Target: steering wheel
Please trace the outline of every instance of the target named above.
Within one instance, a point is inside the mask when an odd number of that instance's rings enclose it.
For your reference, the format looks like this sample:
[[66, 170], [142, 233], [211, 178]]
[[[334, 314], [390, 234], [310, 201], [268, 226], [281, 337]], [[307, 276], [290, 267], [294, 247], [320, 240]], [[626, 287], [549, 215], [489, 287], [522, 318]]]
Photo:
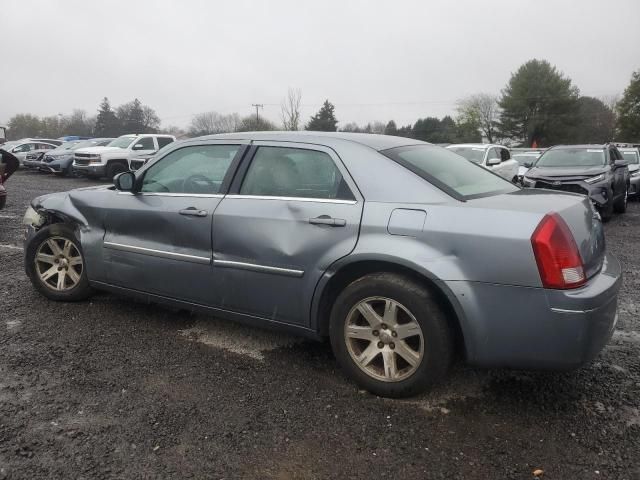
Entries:
[[183, 189], [185, 192], [196, 193], [214, 193], [217, 191], [217, 187], [214, 182], [204, 175], [200, 174], [194, 174], [184, 179], [183, 184]]

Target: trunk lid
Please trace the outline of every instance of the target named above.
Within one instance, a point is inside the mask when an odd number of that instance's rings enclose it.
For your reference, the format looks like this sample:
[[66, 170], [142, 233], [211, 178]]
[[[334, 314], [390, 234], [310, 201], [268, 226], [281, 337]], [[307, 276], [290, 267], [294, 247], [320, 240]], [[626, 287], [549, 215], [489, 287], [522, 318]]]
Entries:
[[[516, 192], [477, 199], [469, 201], [470, 206], [502, 210], [519, 211], [525, 213], [538, 213], [540, 222], [546, 214], [555, 212], [560, 215], [571, 231], [583, 262], [586, 277], [589, 278], [598, 273], [603, 263], [605, 252], [605, 245], [604, 230], [599, 216], [588, 197], [578, 194], [546, 191], [537, 189], [524, 189]], [[532, 225], [532, 235], [537, 225]]]

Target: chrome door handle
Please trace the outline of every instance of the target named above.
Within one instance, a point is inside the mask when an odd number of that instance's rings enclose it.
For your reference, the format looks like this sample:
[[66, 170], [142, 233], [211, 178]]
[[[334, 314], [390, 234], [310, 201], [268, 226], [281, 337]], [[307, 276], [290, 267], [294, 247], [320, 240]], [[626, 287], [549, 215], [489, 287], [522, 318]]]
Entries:
[[324, 225], [334, 227], [342, 227], [346, 226], [346, 220], [338, 218], [333, 218], [327, 215], [320, 215], [322, 216], [308, 219], [309, 223], [313, 225]]
[[188, 207], [190, 208], [183, 209], [179, 211], [179, 214], [189, 216], [205, 217], [209, 213], [205, 210], [201, 210], [197, 209], [194, 207]]

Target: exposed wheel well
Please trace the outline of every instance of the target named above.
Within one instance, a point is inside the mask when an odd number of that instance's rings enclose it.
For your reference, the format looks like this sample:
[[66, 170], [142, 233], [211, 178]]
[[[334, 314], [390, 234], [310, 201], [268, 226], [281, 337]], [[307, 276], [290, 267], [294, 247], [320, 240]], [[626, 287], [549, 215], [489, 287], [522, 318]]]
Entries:
[[122, 164], [128, 167], [128, 161], [125, 159], [112, 159], [107, 161], [107, 167], [112, 164]]
[[355, 280], [368, 274], [384, 272], [389, 273], [395, 273], [409, 277], [434, 293], [440, 305], [444, 310], [453, 330], [457, 355], [464, 356], [466, 352], [463, 335], [458, 316], [446, 295], [432, 280], [409, 268], [393, 263], [381, 261], [362, 261], [345, 266], [333, 276], [323, 290], [318, 311], [318, 328], [321, 336], [329, 336], [329, 321], [332, 308], [337, 297], [342, 290]]

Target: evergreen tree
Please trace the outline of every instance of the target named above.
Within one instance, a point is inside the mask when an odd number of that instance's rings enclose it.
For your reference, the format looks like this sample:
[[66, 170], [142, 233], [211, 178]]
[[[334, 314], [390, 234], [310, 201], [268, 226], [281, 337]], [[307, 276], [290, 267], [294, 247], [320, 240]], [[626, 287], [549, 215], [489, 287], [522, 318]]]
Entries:
[[98, 137], [115, 137], [121, 134], [121, 130], [120, 123], [110, 105], [108, 98], [105, 96], [99, 106], [98, 113], [94, 127], [93, 134]]
[[335, 116], [334, 111], [336, 107], [327, 100], [325, 100], [324, 104], [316, 114], [310, 118], [310, 120], [304, 129], [314, 131], [337, 131], [337, 127], [338, 121]]
[[137, 98], [132, 101], [118, 107], [117, 112], [117, 116], [122, 126], [123, 133], [146, 133], [145, 111], [142, 104]]
[[390, 120], [387, 124], [385, 128], [384, 133], [386, 135], [391, 135], [395, 136], [398, 135], [398, 130], [396, 124], [394, 120]]
[[617, 126], [618, 128], [618, 136], [620, 141], [629, 142], [640, 142], [640, 70], [633, 73], [630, 83], [625, 90], [622, 98], [617, 106], [618, 118]]
[[528, 146], [535, 142], [538, 146], [546, 146], [561, 143], [566, 143], [576, 122], [577, 101], [579, 94], [578, 88], [573, 85], [571, 79], [566, 77], [547, 61], [534, 59], [522, 65], [511, 77], [507, 85], [503, 90], [499, 105], [501, 109], [499, 126], [503, 136], [520, 142]]

